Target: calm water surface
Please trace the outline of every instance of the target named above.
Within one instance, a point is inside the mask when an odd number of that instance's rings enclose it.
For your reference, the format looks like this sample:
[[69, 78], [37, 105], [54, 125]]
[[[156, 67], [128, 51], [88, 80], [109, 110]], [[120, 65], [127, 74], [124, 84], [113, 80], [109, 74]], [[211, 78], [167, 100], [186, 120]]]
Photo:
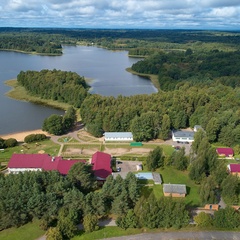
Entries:
[[114, 52], [99, 48], [94, 47], [76, 46], [78, 47], [68, 46], [63, 49], [64, 55], [52, 57], [48, 56], [31, 55], [13, 52], [0, 51], [0, 134], [3, 134], [41, 128], [44, 119], [52, 114], [63, 114], [63, 111], [27, 102], [18, 101], [6, 97], [5, 93], [11, 89], [8, 86], [4, 85], [4, 81], [15, 78], [20, 71], [33, 70], [39, 71], [43, 69], [58, 69], [68, 71], [73, 71], [84, 77], [93, 79], [91, 82], [91, 93], [96, 93], [105, 96], [116, 96], [120, 95], [127, 96], [139, 94], [150, 94], [157, 91], [150, 81], [124, 71], [139, 59], [129, 58], [126, 51], [122, 51]]

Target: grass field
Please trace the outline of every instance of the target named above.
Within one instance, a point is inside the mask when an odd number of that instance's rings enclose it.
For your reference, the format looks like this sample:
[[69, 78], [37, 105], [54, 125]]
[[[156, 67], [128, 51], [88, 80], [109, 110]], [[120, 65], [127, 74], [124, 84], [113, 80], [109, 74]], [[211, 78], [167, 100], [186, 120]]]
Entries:
[[20, 144], [20, 145], [10, 148], [5, 148], [3, 152], [0, 152], [0, 162], [8, 162], [11, 157], [13, 153], [28, 153], [26, 154], [38, 153], [39, 151], [43, 151], [48, 154], [53, 155], [57, 155], [60, 148], [60, 144], [56, 144], [50, 140], [46, 140], [44, 141], [38, 142], [38, 145], [35, 144], [37, 143], [31, 143], [23, 145]]
[[0, 232], [0, 239], [3, 240], [34, 240], [38, 238], [43, 235], [44, 235], [45, 231], [41, 230], [39, 227], [39, 221], [36, 220], [36, 221], [27, 224], [18, 228], [11, 228], [1, 231]]
[[[186, 184], [187, 190], [187, 194], [185, 198], [178, 198], [184, 201], [188, 206], [192, 207], [199, 206], [200, 204], [199, 195], [198, 191], [200, 186], [195, 184], [188, 176], [188, 172], [187, 171], [183, 172], [173, 168], [174, 167], [166, 167], [163, 169], [158, 169], [158, 171], [162, 177], [163, 183], [182, 184]], [[164, 196], [163, 193], [163, 185], [155, 185], [152, 187], [143, 187], [142, 190], [142, 194], [146, 196], [147, 197], [153, 191], [155, 195], [158, 199]]]
[[5, 84], [13, 88], [13, 89], [9, 91], [6, 95], [11, 98], [19, 100], [32, 102], [47, 106], [51, 106], [55, 108], [63, 109], [65, 110], [70, 107], [70, 105], [65, 103], [54, 101], [50, 99], [42, 99], [42, 98], [30, 95], [25, 89], [25, 88], [19, 85], [16, 79], [10, 79], [12, 80], [5, 81]]

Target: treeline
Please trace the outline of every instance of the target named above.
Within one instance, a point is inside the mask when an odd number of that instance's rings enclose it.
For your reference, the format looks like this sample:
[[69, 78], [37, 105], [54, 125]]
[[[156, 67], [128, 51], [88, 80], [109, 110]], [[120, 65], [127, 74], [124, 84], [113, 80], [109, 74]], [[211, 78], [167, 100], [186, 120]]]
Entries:
[[87, 130], [95, 136], [102, 136], [102, 132], [111, 132], [132, 131], [136, 141], [147, 141], [159, 137], [167, 140], [170, 129], [176, 129], [189, 127], [194, 127], [194, 125], [201, 125], [206, 131], [209, 138], [210, 142], [220, 142], [227, 146], [233, 146], [240, 143], [240, 112], [239, 108], [240, 104], [239, 91], [238, 87], [234, 88], [217, 83], [213, 83], [208, 85], [200, 84], [197, 86], [192, 86], [188, 83], [184, 83], [179, 89], [173, 91], [165, 92], [160, 91], [159, 93], [148, 95], [139, 95], [127, 97], [120, 96], [116, 98], [112, 97], [104, 97], [97, 95], [91, 95], [86, 98], [82, 104], [80, 113], [83, 122], [86, 126]]
[[85, 79], [74, 72], [70, 72], [58, 70], [55, 69], [53, 70], [30, 71], [25, 71], [27, 72], [22, 71], [18, 74], [17, 79], [18, 83], [22, 85], [26, 90], [30, 92], [30, 94], [46, 99], [50, 99], [58, 101], [67, 103], [76, 107], [80, 107], [83, 101], [88, 94], [87, 92], [89, 87], [86, 82]]
[[17, 50], [32, 53], [46, 54], [53, 55], [58, 55], [62, 54], [62, 47], [60, 42], [57, 37], [51, 34], [47, 35], [46, 34], [42, 34], [24, 33], [24, 34], [20, 31], [21, 32], [9, 33], [1, 33], [0, 36], [0, 49], [7, 50]]
[[[130, 210], [134, 208], [139, 198], [140, 191], [138, 182], [134, 174], [129, 173], [124, 181], [121, 177], [114, 180], [111, 176], [100, 191], [94, 191], [98, 188], [94, 177], [91, 165], [87, 165], [83, 163], [76, 163], [70, 170], [66, 178], [62, 176], [57, 172], [53, 171], [39, 172], [27, 172], [16, 174], [9, 174], [8, 176], [0, 175], [0, 231], [13, 226], [17, 227], [29, 222], [34, 218], [41, 219], [41, 228], [45, 230], [51, 228], [50, 235], [53, 230], [62, 236], [63, 239], [69, 239], [74, 236], [77, 230], [77, 224], [82, 223], [86, 217], [97, 218], [96, 226], [98, 223], [98, 219], [112, 213], [116, 215], [126, 214]], [[87, 230], [92, 223], [85, 222], [85, 226]]]
[[225, 85], [235, 87], [239, 87], [240, 79], [240, 71], [238, 66], [240, 65], [240, 56], [239, 51], [231, 52], [223, 52], [216, 50], [205, 53], [194, 53], [191, 49], [187, 49], [186, 52], [171, 52], [167, 53], [163, 52], [156, 52], [149, 57], [132, 65], [132, 69], [137, 72], [141, 73], [158, 75], [158, 79], [161, 89], [165, 91], [170, 91], [175, 89], [182, 85], [186, 81], [192, 84], [198, 84], [199, 82], [203, 82], [207, 84], [212, 81], [219, 82]]

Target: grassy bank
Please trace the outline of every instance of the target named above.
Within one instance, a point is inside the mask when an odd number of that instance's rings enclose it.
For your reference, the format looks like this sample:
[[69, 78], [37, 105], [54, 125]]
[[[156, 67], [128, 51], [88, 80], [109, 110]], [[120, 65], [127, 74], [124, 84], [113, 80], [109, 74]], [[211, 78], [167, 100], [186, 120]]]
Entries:
[[29, 223], [18, 228], [11, 228], [1, 231], [0, 232], [0, 239], [3, 240], [33, 240], [38, 238], [43, 235], [44, 235], [45, 231], [41, 230], [39, 227], [39, 220], [36, 220], [35, 222]]
[[69, 104], [60, 102], [54, 101], [50, 99], [43, 99], [39, 97], [33, 96], [26, 91], [25, 88], [19, 85], [16, 79], [11, 79], [13, 80], [9, 80], [5, 81], [5, 84], [13, 88], [6, 94], [6, 95], [11, 98], [18, 100], [25, 101], [33, 102], [34, 103], [52, 107], [66, 110], [66, 109], [71, 106]]
[[158, 81], [158, 77], [157, 75], [149, 74], [142, 74], [134, 71], [130, 68], [127, 68], [126, 70], [131, 73], [135, 75], [139, 75], [138, 76], [146, 78], [151, 80], [151, 81], [155, 87], [159, 90], [160, 90], [160, 86]]

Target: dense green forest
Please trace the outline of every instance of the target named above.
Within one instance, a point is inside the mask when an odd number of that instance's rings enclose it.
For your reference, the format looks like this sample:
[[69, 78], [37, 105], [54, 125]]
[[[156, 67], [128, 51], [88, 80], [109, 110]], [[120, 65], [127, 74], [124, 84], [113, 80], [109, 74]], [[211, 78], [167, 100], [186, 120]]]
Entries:
[[159, 137], [166, 139], [166, 130], [168, 133], [170, 129], [176, 129], [190, 127], [197, 125], [201, 125], [206, 131], [211, 142], [218, 141], [227, 146], [233, 146], [240, 143], [240, 89], [237, 87], [235, 88], [218, 83], [202, 83], [192, 86], [191, 83], [185, 83], [178, 89], [166, 92], [160, 91], [158, 93], [149, 95], [139, 95], [128, 97], [120, 96], [116, 98], [112, 97], [104, 97], [97, 95], [89, 95], [83, 102], [81, 108], [81, 115], [83, 123], [86, 124], [87, 130], [96, 136], [101, 136], [102, 132], [107, 131], [132, 131], [136, 141], [145, 141]]
[[84, 78], [73, 72], [69, 72], [53, 69], [55, 70], [41, 70], [40, 72], [36, 71], [25, 71], [27, 72], [22, 71], [18, 74], [17, 79], [18, 83], [22, 85], [29, 93], [42, 98], [46, 99], [50, 99], [62, 102], [64, 102], [79, 108], [81, 106], [82, 102], [88, 94], [87, 91], [89, 88]]
[[230, 52], [223, 52], [218, 50], [214, 50], [207, 53], [194, 53], [191, 49], [187, 49], [186, 52], [158, 52], [143, 60], [136, 63], [131, 67], [135, 71], [141, 73], [158, 75], [158, 78], [161, 90], [166, 91], [173, 90], [185, 82], [189, 82], [192, 84], [197, 84], [200, 82], [205, 82], [207, 83], [213, 81], [235, 88], [240, 86], [240, 72], [239, 68], [240, 64], [240, 51]]
[[203, 52], [216, 49], [227, 51], [234, 51], [239, 50], [240, 36], [239, 32], [200, 31], [194, 30], [164, 30], [124, 29], [84, 29], [44, 28], [4, 28], [0, 28], [0, 49], [17, 50], [28, 52], [33, 52], [42, 54], [61, 54], [61, 48], [63, 44], [77, 45], [75, 44], [95, 45], [109, 49], [121, 49], [130, 50], [129, 55], [147, 55], [161, 49], [167, 50], [185, 50], [188, 48], [194, 48], [194, 50]]

